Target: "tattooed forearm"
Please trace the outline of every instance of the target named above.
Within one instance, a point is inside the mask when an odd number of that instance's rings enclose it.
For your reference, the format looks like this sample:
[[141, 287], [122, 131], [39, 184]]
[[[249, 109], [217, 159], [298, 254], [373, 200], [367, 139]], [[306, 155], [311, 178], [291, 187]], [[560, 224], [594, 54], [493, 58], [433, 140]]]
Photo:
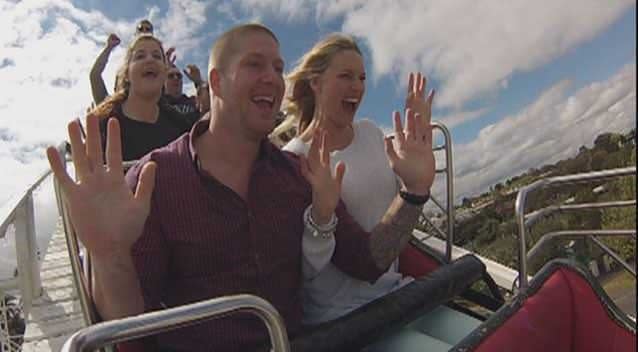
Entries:
[[417, 206], [405, 202], [401, 197], [397, 195], [379, 224], [374, 227], [371, 234], [370, 243], [370, 249], [374, 260], [378, 268], [385, 271], [398, 256], [410, 240], [413, 230], [423, 209], [422, 205]]

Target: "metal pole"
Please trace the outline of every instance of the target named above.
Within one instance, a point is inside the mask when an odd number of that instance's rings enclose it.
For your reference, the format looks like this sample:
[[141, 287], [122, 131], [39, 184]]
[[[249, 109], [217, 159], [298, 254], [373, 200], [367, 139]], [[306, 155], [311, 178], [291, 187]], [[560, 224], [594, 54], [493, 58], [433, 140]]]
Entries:
[[616, 253], [594, 236], [593, 236], [589, 238], [605, 252], [618, 262], [628, 271], [635, 277], [636, 277], [636, 272], [634, 268], [633, 268], [624, 260]]
[[451, 134], [445, 125], [441, 123], [435, 122], [432, 123], [433, 127], [438, 128], [443, 133], [445, 141], [446, 168], [447, 204], [447, 222], [448, 228], [445, 258], [448, 263], [452, 261], [452, 248], [454, 240], [454, 221], [455, 217], [454, 200], [454, 192], [453, 179], [454, 173], [453, 169], [452, 142]]
[[288, 352], [290, 348], [287, 333], [282, 318], [274, 307], [264, 299], [252, 295], [242, 294], [231, 296], [221, 297], [164, 310], [97, 324], [81, 330], [74, 334], [67, 340], [62, 348], [61, 352], [78, 352], [91, 351], [109, 345], [155, 334], [203, 322], [210, 319], [217, 318], [236, 312], [247, 312], [257, 315], [267, 326], [274, 352]]
[[[636, 175], [636, 166], [630, 167], [570, 175], [553, 177], [545, 179], [541, 179], [531, 184], [520, 189], [515, 204], [515, 211], [518, 228], [519, 238], [519, 251], [518, 255], [519, 267], [519, 287], [522, 292], [528, 287], [526, 256], [526, 220], [525, 207], [527, 194], [537, 189], [552, 185], [567, 184], [600, 180], [623, 176]], [[544, 209], [530, 215], [530, 224], [534, 222], [536, 217], [544, 211]], [[575, 205], [567, 206], [566, 210], [582, 209], [582, 206]], [[625, 206], [628, 204], [622, 204], [621, 206]], [[607, 203], [605, 207], [610, 206]]]

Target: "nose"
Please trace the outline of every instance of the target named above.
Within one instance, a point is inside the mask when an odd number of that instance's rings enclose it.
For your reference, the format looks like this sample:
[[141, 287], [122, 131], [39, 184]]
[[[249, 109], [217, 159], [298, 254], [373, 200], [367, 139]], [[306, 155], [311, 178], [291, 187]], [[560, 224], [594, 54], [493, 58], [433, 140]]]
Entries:
[[355, 79], [352, 81], [351, 88], [352, 90], [358, 94], [362, 93], [365, 89], [365, 84], [363, 80], [359, 79]]
[[269, 67], [263, 71], [262, 75], [260, 75], [260, 81], [263, 83], [273, 84], [281, 75], [278, 73], [274, 67]]

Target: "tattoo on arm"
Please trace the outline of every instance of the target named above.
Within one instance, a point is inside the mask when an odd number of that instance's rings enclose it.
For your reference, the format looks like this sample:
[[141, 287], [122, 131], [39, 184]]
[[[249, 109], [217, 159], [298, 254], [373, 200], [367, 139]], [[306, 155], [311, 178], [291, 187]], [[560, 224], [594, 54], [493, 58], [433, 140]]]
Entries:
[[399, 255], [408, 243], [412, 235], [413, 230], [423, 209], [422, 205], [418, 206], [407, 203], [397, 195], [380, 222], [372, 230], [370, 241], [370, 249], [374, 260], [378, 268], [386, 270]]

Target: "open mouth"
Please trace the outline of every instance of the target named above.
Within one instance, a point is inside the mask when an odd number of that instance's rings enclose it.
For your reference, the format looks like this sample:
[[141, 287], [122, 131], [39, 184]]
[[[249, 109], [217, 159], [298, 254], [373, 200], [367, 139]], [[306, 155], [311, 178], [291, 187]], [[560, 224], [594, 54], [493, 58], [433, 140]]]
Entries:
[[357, 108], [359, 103], [359, 99], [353, 98], [347, 98], [343, 100], [342, 103], [343, 106], [346, 111], [355, 112]]
[[254, 103], [259, 107], [262, 109], [267, 109], [272, 110], [272, 109], [274, 105], [274, 98], [273, 96], [265, 95], [261, 95], [259, 96], [255, 96], [251, 99], [253, 103]]
[[159, 72], [157, 70], [153, 69], [147, 69], [142, 73], [142, 77], [145, 78], [155, 79], [156, 78], [159, 76]]

